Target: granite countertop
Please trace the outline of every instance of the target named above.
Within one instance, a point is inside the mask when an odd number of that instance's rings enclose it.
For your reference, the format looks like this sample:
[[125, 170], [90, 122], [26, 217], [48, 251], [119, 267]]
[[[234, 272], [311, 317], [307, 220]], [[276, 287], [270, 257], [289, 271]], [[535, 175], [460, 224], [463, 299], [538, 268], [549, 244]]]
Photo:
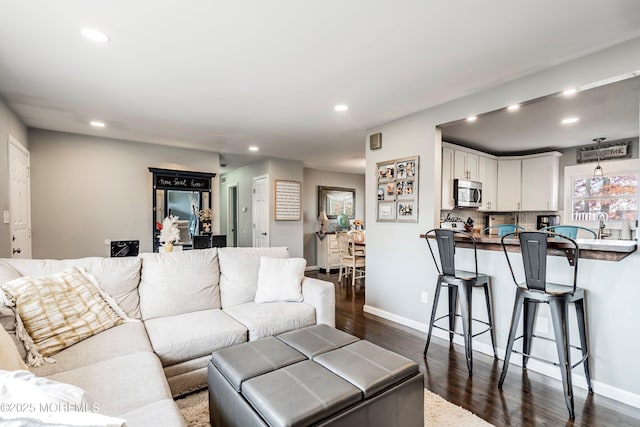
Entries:
[[[592, 239], [576, 239], [580, 252], [580, 258], [619, 261], [626, 257], [637, 250], [638, 240]], [[502, 250], [501, 237], [493, 235], [479, 234], [474, 233], [473, 236], [476, 239], [477, 249], [482, 250], [491, 250], [495, 251]], [[565, 255], [564, 249], [570, 245], [559, 239], [551, 239], [549, 242], [549, 254], [561, 256]], [[472, 242], [462, 234], [456, 237], [458, 247], [473, 247]], [[506, 239], [505, 242], [508, 251], [515, 251], [519, 252], [519, 244], [516, 239]], [[421, 234], [419, 238], [424, 238], [425, 234]]]

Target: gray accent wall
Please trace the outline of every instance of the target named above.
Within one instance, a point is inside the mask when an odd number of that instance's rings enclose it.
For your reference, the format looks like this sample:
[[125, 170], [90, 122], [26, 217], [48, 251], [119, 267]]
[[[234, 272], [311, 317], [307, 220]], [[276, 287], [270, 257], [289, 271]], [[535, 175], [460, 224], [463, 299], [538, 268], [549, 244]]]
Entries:
[[[32, 223], [33, 258], [73, 258], [91, 256], [109, 256], [109, 247], [104, 240], [139, 240], [141, 253], [152, 251], [152, 176], [147, 167], [219, 173], [219, 154], [217, 153], [90, 136], [42, 130], [29, 130], [29, 136], [31, 153]], [[214, 212], [219, 212], [218, 176], [213, 181], [212, 205]], [[214, 217], [213, 228], [219, 230], [218, 217]]]
[[[320, 225], [317, 220], [318, 214], [317, 190], [318, 186], [324, 186], [354, 188], [356, 191], [356, 218], [365, 221], [365, 228], [367, 224], [367, 219], [365, 216], [365, 175], [361, 174], [354, 174], [305, 168], [304, 172], [303, 195], [304, 235], [304, 257], [307, 261], [307, 266], [317, 266], [317, 248], [316, 244], [317, 238], [315, 233], [320, 229]], [[328, 224], [327, 229], [330, 229], [331, 224]]]
[[8, 147], [9, 135], [11, 135], [26, 148], [29, 149], [29, 145], [27, 129], [10, 108], [0, 98], [0, 257], [11, 257], [11, 246], [10, 225], [2, 222], [2, 211], [9, 210], [9, 178], [8, 155]]

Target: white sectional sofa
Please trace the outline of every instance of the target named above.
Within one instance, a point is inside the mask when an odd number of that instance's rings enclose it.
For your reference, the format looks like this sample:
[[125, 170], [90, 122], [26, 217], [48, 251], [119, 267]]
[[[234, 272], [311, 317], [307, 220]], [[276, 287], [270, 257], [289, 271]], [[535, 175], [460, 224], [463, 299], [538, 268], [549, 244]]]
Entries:
[[[261, 256], [288, 258], [287, 248], [214, 248], [164, 254], [146, 253], [134, 258], [102, 258], [96, 257], [67, 260], [40, 260], [0, 259], [0, 284], [21, 276], [45, 276], [73, 266], [81, 267], [97, 278], [103, 290], [111, 296], [131, 320], [79, 342], [52, 356], [56, 363], [47, 363], [31, 369], [35, 374], [83, 388], [99, 406], [100, 413], [126, 419], [128, 426], [181, 426], [184, 421], [172, 398], [207, 386], [207, 363], [214, 350], [319, 323], [335, 326], [335, 291], [332, 283], [305, 277], [302, 281], [303, 302], [254, 303]], [[0, 321], [9, 334], [15, 334], [15, 321], [10, 308], [0, 305]]]

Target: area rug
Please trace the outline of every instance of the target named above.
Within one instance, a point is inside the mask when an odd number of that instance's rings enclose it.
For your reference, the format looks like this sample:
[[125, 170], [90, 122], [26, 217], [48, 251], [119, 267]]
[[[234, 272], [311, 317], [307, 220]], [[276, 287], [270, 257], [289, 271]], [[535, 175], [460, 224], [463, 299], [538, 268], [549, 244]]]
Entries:
[[[424, 392], [424, 427], [490, 427], [493, 426], [472, 413], [447, 401], [441, 397], [425, 389]], [[209, 423], [208, 394], [207, 389], [176, 400], [177, 404], [186, 420], [189, 427], [212, 427]]]

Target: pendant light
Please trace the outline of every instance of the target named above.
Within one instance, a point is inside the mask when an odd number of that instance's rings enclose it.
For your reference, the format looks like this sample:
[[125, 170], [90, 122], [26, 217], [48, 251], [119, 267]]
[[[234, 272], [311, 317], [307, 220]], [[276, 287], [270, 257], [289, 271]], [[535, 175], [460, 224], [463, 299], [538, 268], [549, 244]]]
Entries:
[[601, 142], [605, 140], [607, 138], [601, 137], [600, 138], [596, 138], [592, 140], [597, 143], [597, 149], [596, 147], [597, 155], [597, 165], [594, 170], [594, 178], [602, 178], [603, 176], [603, 170], [600, 164], [600, 146]]

